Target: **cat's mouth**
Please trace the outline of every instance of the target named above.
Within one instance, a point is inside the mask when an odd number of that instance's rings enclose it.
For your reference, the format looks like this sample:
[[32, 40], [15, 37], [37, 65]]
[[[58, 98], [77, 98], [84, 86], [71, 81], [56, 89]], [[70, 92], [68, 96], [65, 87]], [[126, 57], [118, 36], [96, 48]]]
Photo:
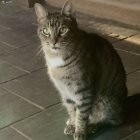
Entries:
[[50, 49], [57, 50], [61, 48], [58, 47], [54, 46]]
[[55, 46], [53, 46], [52, 48], [51, 46], [51, 51], [56, 52], [59, 50], [60, 50], [60, 48]]

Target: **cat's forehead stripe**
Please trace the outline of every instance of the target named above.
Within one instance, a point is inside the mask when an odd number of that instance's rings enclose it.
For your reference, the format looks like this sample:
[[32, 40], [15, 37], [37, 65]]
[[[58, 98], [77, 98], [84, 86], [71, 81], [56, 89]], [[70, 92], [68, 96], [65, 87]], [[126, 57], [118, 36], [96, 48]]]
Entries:
[[62, 23], [57, 19], [50, 19], [49, 23], [48, 24], [50, 28], [50, 26], [53, 27], [57, 27], [61, 26]]

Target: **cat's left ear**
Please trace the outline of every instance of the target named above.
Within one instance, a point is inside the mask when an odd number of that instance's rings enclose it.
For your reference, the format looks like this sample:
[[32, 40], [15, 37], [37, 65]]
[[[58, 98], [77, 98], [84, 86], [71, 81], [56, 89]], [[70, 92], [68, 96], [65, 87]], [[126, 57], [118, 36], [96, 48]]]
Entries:
[[35, 7], [35, 11], [38, 21], [38, 22], [42, 22], [46, 20], [47, 18], [48, 12], [47, 11], [41, 4], [37, 3], [33, 6]]
[[72, 4], [72, 0], [67, 0], [64, 4], [61, 10], [61, 15], [63, 15], [63, 14], [67, 16], [71, 16], [70, 15], [74, 16], [75, 14], [75, 12], [74, 12]]

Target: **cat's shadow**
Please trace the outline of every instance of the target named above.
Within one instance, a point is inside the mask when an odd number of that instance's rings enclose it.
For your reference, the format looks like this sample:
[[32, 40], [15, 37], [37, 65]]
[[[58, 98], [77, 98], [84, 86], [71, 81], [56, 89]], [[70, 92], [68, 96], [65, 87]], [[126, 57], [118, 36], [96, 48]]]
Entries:
[[138, 94], [137, 94], [133, 96], [129, 96], [127, 102], [127, 107], [126, 120], [122, 125], [118, 126], [109, 126], [101, 127], [95, 134], [91, 134], [88, 136], [88, 140], [112, 140], [112, 137], [115, 140], [116, 140], [115, 136], [119, 137], [116, 139], [123, 137], [124, 137], [137, 130], [138, 129], [140, 129], [140, 93]]

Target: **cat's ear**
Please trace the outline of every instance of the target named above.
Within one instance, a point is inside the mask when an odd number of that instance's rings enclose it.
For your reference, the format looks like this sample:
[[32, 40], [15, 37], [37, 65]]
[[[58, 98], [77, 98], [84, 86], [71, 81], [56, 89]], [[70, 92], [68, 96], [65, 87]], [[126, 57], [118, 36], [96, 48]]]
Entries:
[[63, 5], [62, 9], [61, 10], [61, 15], [63, 15], [63, 14], [68, 16], [73, 15], [74, 15], [74, 11], [72, 5], [72, 0], [67, 0]]
[[35, 6], [35, 11], [38, 21], [38, 22], [42, 22], [42, 21], [47, 19], [48, 12], [47, 11], [41, 4], [37, 3], [35, 3], [34, 8]]

